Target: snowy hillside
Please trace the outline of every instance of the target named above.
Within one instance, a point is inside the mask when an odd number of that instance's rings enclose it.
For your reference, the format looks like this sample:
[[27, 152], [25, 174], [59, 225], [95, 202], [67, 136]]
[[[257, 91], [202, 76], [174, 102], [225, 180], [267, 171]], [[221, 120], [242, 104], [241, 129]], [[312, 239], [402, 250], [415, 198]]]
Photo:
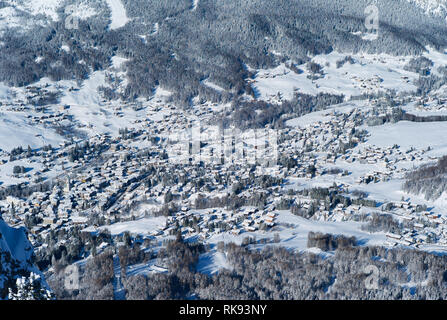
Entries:
[[42, 15], [57, 21], [58, 19], [57, 9], [63, 4], [63, 0], [8, 0], [4, 1], [18, 9], [22, 10], [31, 14], [32, 15]]
[[[7, 298], [8, 288], [14, 288], [15, 284], [17, 278], [28, 275], [32, 272], [41, 275], [40, 271], [33, 265], [31, 261], [33, 253], [33, 249], [28, 239], [23, 227], [18, 229], [10, 227], [0, 218], [0, 300]], [[42, 285], [46, 286], [45, 280]]]
[[32, 247], [27, 238], [24, 228], [17, 229], [9, 227], [3, 220], [0, 220], [0, 234], [2, 235], [0, 241], [0, 248], [3, 253], [9, 253], [11, 256], [11, 258], [17, 261], [24, 266], [28, 263], [32, 255]]

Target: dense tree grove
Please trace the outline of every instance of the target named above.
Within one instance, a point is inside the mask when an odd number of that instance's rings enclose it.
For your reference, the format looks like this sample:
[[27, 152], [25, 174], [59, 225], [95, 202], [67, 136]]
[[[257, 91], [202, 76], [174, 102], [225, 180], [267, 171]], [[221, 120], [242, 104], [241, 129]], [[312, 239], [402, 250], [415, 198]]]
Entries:
[[321, 93], [315, 96], [306, 94], [296, 93], [294, 97], [291, 101], [285, 101], [280, 104], [274, 104], [261, 101], [234, 101], [232, 105], [232, 112], [218, 120], [225, 126], [231, 123], [242, 129], [253, 128], [262, 128], [269, 124], [276, 128], [280, 128], [284, 126], [284, 122], [288, 119], [281, 117], [285, 115], [301, 116], [311, 112], [325, 109], [328, 106], [341, 103], [345, 100], [343, 95], [334, 95], [325, 93]]
[[[308, 246], [316, 245], [332, 252], [329, 257], [311, 253], [296, 253], [280, 247], [267, 247], [261, 251], [252, 250], [247, 247], [230, 244], [221, 246], [232, 269], [225, 269], [210, 277], [194, 271], [199, 251], [190, 245], [182, 242], [175, 242], [164, 252], [172, 261], [182, 260], [178, 254], [182, 253], [185, 257], [182, 263], [175, 262], [183, 267], [170, 269], [169, 274], [154, 274], [147, 277], [140, 275], [128, 278], [126, 283], [127, 299], [174, 299], [194, 297], [202, 299], [441, 299], [445, 299], [447, 295], [446, 257], [408, 249], [388, 249], [381, 247], [356, 247], [356, 238], [335, 237], [331, 235], [316, 234], [312, 233], [309, 237]], [[372, 265], [378, 269], [377, 279], [378, 289], [370, 289], [366, 284], [369, 274], [365, 268]]]
[[439, 198], [447, 188], [447, 179], [445, 175], [447, 172], [447, 156], [443, 156], [445, 157], [440, 158], [436, 164], [432, 165], [426, 165], [408, 174], [405, 182], [403, 186], [403, 190], [407, 192], [416, 194], [420, 194], [424, 195], [426, 200], [435, 200]]
[[[211, 276], [197, 271], [200, 256], [212, 249], [198, 242], [185, 242], [179, 232], [174, 240], [169, 240], [156, 252], [150, 249], [151, 244], [145, 242], [143, 250], [139, 240], [128, 235], [123, 235], [120, 249], [115, 252], [110, 248], [86, 260], [86, 265], [80, 265], [80, 273], [79, 290], [68, 290], [65, 286], [66, 274], [64, 268], [57, 266], [62, 263], [59, 259], [51, 276], [46, 277], [57, 299], [116, 299], [116, 277], [120, 274], [125, 298], [131, 300], [164, 299], [260, 299], [447, 299], [447, 257], [413, 249], [358, 246], [361, 242], [354, 237], [310, 232], [308, 236], [307, 248], [320, 248], [321, 254], [311, 251], [296, 252], [274, 245], [281, 239], [277, 235], [271, 245], [254, 238], [245, 238], [241, 245], [220, 242], [216, 249], [225, 255], [228, 267]], [[128, 266], [141, 264], [150, 263], [166, 268], [166, 272], [132, 275], [126, 272]], [[377, 289], [366, 286], [371, 276], [376, 277]], [[120, 271], [113, 267], [116, 259], [120, 260]], [[255, 249], [258, 244], [264, 244], [263, 250]], [[366, 267], [375, 269], [377, 273], [371, 274]], [[103, 238], [100, 242], [109, 240]], [[63, 254], [61, 260], [67, 256]]]

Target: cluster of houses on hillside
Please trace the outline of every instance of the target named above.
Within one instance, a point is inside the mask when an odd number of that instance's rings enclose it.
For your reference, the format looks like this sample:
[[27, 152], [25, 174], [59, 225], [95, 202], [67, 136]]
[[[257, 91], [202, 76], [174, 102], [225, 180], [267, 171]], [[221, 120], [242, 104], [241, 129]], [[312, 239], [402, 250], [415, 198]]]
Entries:
[[211, 237], [225, 232], [235, 236], [245, 232], [254, 232], [260, 230], [267, 230], [275, 225], [276, 213], [268, 210], [260, 210], [256, 208], [244, 208], [234, 211], [218, 208], [207, 210], [191, 210], [184, 206], [179, 212], [167, 219], [166, 225], [159, 228], [150, 234], [155, 237], [166, 235], [171, 235], [179, 230], [185, 238], [197, 237], [201, 240], [204, 241]]
[[[188, 114], [158, 100], [144, 106], [146, 115], [136, 119], [133, 128], [124, 129], [116, 136], [106, 133], [77, 141], [68, 141], [57, 146], [17, 154], [12, 158], [5, 152], [0, 154], [1, 165], [26, 159], [42, 164], [42, 169], [33, 171], [29, 183], [22, 187], [26, 189], [35, 184], [52, 182], [51, 187], [36, 191], [25, 197], [8, 195], [0, 203], [3, 219], [16, 226], [25, 225], [29, 227], [31, 240], [35, 246], [53, 230], [81, 227], [103, 228], [118, 222], [130, 221], [153, 215], [167, 215], [167, 223], [151, 233], [150, 237], [161, 238], [171, 236], [179, 230], [185, 237], [194, 237], [204, 240], [221, 233], [236, 235], [253, 232], [271, 231], [279, 228], [275, 199], [287, 194], [286, 184], [293, 179], [310, 185], [314, 182], [341, 181], [347, 184], [344, 193], [348, 194], [352, 185], [384, 182], [404, 175], [407, 170], [401, 164], [426, 161], [426, 150], [403, 150], [399, 146], [379, 147], [367, 144], [367, 132], [358, 128], [364, 123], [369, 111], [354, 108], [345, 112], [327, 111], [320, 120], [298, 127], [286, 127], [274, 132], [268, 129], [249, 138], [233, 135], [230, 144], [225, 144], [225, 135], [217, 146], [213, 143], [211, 126], [205, 122], [214, 118], [214, 104], [201, 104]], [[445, 220], [431, 212], [421, 213], [410, 204], [403, 203], [390, 211], [397, 218], [412, 222], [415, 230], [389, 236], [390, 242], [417, 244], [424, 240], [447, 244], [444, 230]], [[344, 205], [340, 203], [329, 210], [323, 201], [319, 201], [313, 219], [323, 221], [349, 221], [359, 214], [375, 210], [359, 204]], [[72, 121], [66, 106], [61, 106], [58, 111], [28, 115], [29, 123], [49, 126]], [[226, 203], [215, 199], [238, 195], [249, 199], [261, 193], [266, 195], [260, 207], [241, 205], [236, 209], [228, 209]], [[237, 192], [231, 189], [239, 183], [264, 176], [276, 178], [282, 183], [260, 185], [242, 185]], [[187, 131], [192, 133], [198, 117], [203, 125], [198, 134], [208, 139], [192, 139], [186, 142], [172, 137]], [[212, 208], [198, 209], [195, 200], [200, 193], [218, 204]], [[350, 167], [358, 164], [369, 168], [369, 173], [351, 178]], [[293, 196], [307, 210], [315, 200], [306, 197]], [[124, 114], [124, 107], [112, 107], [116, 117]], [[380, 78], [369, 80], [368, 85], [380, 85]], [[266, 161], [266, 153], [273, 157], [273, 162]], [[132, 105], [133, 110], [143, 108], [138, 105]], [[231, 155], [225, 152], [231, 145]], [[425, 229], [418, 230], [420, 223]]]

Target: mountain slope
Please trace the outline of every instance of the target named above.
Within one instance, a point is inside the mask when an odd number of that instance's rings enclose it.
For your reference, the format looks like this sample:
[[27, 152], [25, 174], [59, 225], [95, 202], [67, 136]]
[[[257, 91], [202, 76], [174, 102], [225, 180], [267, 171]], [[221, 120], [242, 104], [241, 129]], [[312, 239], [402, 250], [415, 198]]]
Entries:
[[[23, 277], [28, 277], [32, 272], [40, 275], [40, 273], [32, 263], [33, 249], [28, 239], [24, 228], [17, 229], [10, 227], [0, 218], [0, 299], [7, 299], [9, 288], [15, 288], [17, 279]], [[46, 285], [44, 279], [40, 284], [45, 287]]]
[[433, 14], [431, 15], [439, 16], [445, 18], [447, 17], [447, 1], [443, 0], [407, 0], [411, 3], [413, 3], [418, 6], [425, 10], [428, 14]]

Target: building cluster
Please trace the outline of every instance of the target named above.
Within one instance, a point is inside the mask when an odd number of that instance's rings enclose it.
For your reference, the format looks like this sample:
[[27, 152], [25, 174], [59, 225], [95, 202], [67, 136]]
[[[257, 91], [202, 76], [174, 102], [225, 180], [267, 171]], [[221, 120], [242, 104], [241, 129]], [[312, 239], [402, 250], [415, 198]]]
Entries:
[[[179, 231], [185, 236], [206, 240], [218, 234], [238, 235], [253, 232], [269, 232], [278, 228], [277, 216], [280, 205], [275, 201], [288, 194], [286, 186], [293, 181], [310, 185], [314, 182], [336, 180], [347, 196], [354, 187], [403, 177], [410, 167], [404, 164], [426, 161], [426, 151], [412, 148], [404, 151], [400, 146], [379, 147], [368, 144], [368, 132], [360, 129], [371, 112], [356, 107], [346, 112], [328, 111], [322, 114], [322, 119], [300, 127], [284, 127], [271, 136], [254, 132], [254, 136], [233, 135], [228, 142], [224, 134], [217, 145], [207, 122], [215, 116], [215, 104], [202, 104], [187, 113], [157, 100], [144, 107], [146, 116], [136, 119], [132, 128], [123, 128], [117, 136], [105, 133], [77, 141], [68, 141], [56, 146], [20, 152], [13, 156], [2, 150], [0, 169], [9, 162], [26, 160], [41, 165], [41, 169], [20, 176], [30, 180], [20, 188], [30, 188], [34, 185], [47, 183], [49, 187], [34, 191], [28, 196], [6, 194], [0, 205], [3, 219], [16, 226], [25, 225], [29, 227], [31, 239], [36, 247], [53, 230], [81, 227], [89, 231], [107, 227], [115, 223], [137, 220], [141, 218], [160, 215], [167, 216], [166, 224], [151, 233], [151, 237], [162, 239], [173, 235]], [[430, 241], [447, 245], [447, 228], [444, 219], [431, 212], [421, 212], [407, 202], [387, 211], [399, 219], [407, 220], [415, 226], [387, 236], [390, 242], [414, 245]], [[296, 194], [292, 198], [304, 211], [317, 204], [312, 219], [323, 221], [350, 221], [360, 214], [375, 210], [361, 204], [338, 204], [330, 209], [325, 201], [319, 201]], [[29, 123], [50, 126], [72, 121], [68, 106], [62, 106], [55, 112], [34, 113], [28, 116]], [[245, 205], [232, 209], [218, 199], [238, 195], [253, 202], [260, 193], [266, 195], [258, 205]], [[172, 139], [188, 132], [193, 133], [194, 126], [199, 126], [199, 136], [208, 139]], [[253, 181], [264, 176], [282, 179], [282, 184], [268, 183], [264, 186]], [[198, 195], [208, 198], [214, 207], [197, 208]], [[370, 173], [353, 174], [351, 167], [358, 165], [370, 169]], [[116, 116], [125, 112], [126, 107], [111, 107]], [[262, 152], [268, 152], [274, 161], [268, 162]], [[381, 83], [379, 78], [367, 83], [374, 85]], [[140, 111], [142, 105], [126, 106]]]

